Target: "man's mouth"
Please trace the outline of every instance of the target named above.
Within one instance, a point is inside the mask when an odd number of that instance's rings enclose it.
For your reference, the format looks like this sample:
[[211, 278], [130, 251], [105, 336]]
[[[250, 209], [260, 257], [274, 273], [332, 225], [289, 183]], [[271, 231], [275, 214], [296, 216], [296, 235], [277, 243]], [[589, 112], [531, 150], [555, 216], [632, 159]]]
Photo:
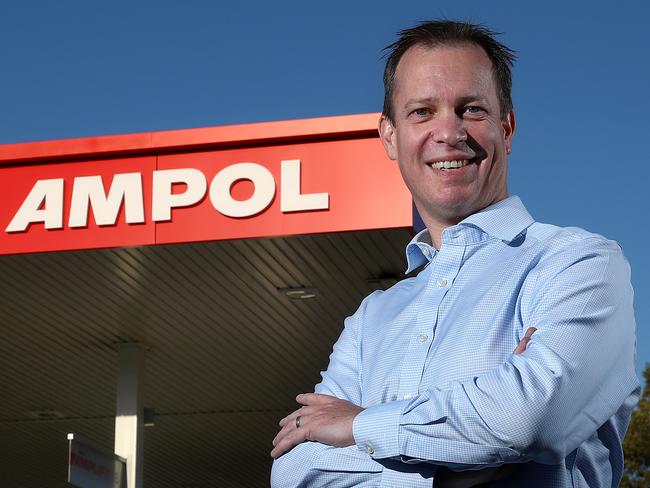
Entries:
[[459, 159], [457, 160], [452, 160], [427, 163], [431, 168], [436, 169], [444, 169], [448, 170], [461, 168], [468, 165], [472, 160], [464, 159]]

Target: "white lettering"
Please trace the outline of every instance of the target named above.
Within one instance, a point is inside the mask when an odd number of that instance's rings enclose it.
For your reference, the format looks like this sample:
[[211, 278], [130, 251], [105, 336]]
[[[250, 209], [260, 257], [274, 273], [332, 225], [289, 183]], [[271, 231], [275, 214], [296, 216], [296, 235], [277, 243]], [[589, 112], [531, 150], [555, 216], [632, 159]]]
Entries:
[[301, 180], [301, 160], [287, 160], [281, 162], [281, 212], [292, 212], [327, 209], [329, 208], [329, 193], [300, 194], [301, 188], [300, 182]]
[[[260, 213], [270, 205], [275, 195], [276, 188], [273, 176], [267, 168], [255, 163], [244, 162], [231, 165], [222, 170], [212, 179], [210, 190], [210, 199], [215, 209], [226, 216], [233, 217], [247, 217]], [[254, 186], [254, 193], [246, 200], [237, 200], [233, 198], [230, 191], [233, 184], [242, 179], [251, 180]]]
[[7, 232], [20, 232], [25, 231], [30, 224], [40, 222], [44, 223], [46, 229], [59, 229], [63, 227], [63, 201], [64, 181], [61, 177], [57, 179], [38, 180], [14, 217], [5, 230]]
[[[187, 168], [189, 169], [175, 169], [154, 171], [153, 176], [153, 194], [152, 217], [153, 221], [171, 221], [171, 208], [186, 207], [196, 204], [202, 199], [206, 192], [207, 184], [205, 177], [202, 172], [196, 169]], [[172, 191], [173, 184], [184, 183], [187, 187], [185, 192], [173, 194]]]
[[105, 193], [101, 176], [92, 176], [78, 177], [74, 179], [69, 226], [71, 228], [86, 227], [88, 223], [88, 206], [92, 208], [93, 213], [96, 224], [100, 226], [107, 225], [115, 225], [123, 201], [126, 222], [130, 224], [145, 222], [141, 174], [137, 173], [115, 174], [107, 197]]
[[[142, 173], [115, 174], [109, 188], [105, 190], [103, 176], [85, 176], [73, 178], [71, 204], [68, 226], [72, 228], [87, 227], [90, 209], [98, 226], [115, 225], [123, 206], [126, 224], [145, 223]], [[250, 217], [265, 211], [272, 203], [276, 194], [276, 182], [270, 170], [260, 164], [251, 162], [241, 162], [226, 167], [217, 173], [210, 183], [209, 198], [214, 208], [223, 215], [235, 218]], [[172, 221], [172, 209], [192, 206], [202, 201], [208, 189], [206, 177], [200, 170], [192, 168], [153, 170], [152, 183], [151, 217], [154, 222]], [[23, 232], [33, 223], [43, 223], [46, 229], [63, 229], [64, 178], [53, 179], [38, 180], [5, 230], [7, 232]], [[284, 213], [329, 209], [329, 192], [301, 194], [301, 160], [282, 160], [281, 164], [280, 187], [280, 210]], [[242, 180], [249, 180], [253, 186], [253, 195], [243, 200], [236, 200], [231, 193], [233, 185]], [[174, 185], [186, 185], [183, 190], [174, 192]]]

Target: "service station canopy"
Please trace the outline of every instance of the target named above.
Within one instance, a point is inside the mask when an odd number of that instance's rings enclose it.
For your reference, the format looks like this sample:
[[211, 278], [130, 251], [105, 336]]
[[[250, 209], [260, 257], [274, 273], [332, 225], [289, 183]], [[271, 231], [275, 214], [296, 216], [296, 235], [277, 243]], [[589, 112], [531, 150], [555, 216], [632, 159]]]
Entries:
[[401, 181], [396, 164], [387, 159], [376, 137], [375, 114], [143, 134], [0, 146], [0, 254], [161, 244], [404, 227], [412, 226], [412, 206], [409, 194]]
[[[387, 159], [377, 135], [378, 113], [347, 116], [19, 144], [0, 145], [0, 316], [3, 335], [0, 348], [0, 486], [8, 488], [65, 487], [68, 432], [74, 432], [109, 450], [113, 445], [116, 400], [117, 350], [119, 343], [136, 342], [147, 348], [144, 403], [156, 412], [155, 426], [144, 430], [144, 486], [164, 487], [268, 487], [271, 442], [279, 419], [294, 408], [294, 395], [313, 388], [347, 316], [354, 312], [364, 296], [401, 278], [405, 268], [404, 247], [413, 234], [413, 203], [394, 162]], [[292, 300], [285, 290], [310, 289], [315, 298]]]

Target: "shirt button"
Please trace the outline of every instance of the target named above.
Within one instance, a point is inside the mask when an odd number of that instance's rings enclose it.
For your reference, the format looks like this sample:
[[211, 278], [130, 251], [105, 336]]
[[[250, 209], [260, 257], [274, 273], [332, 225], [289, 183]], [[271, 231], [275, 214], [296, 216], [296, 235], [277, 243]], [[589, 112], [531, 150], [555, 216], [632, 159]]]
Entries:
[[403, 400], [410, 400], [413, 396], [412, 394], [408, 393], [404, 395], [403, 396]]
[[423, 343], [428, 340], [428, 335], [424, 333], [422, 333], [417, 336], [417, 338], [418, 342]]
[[425, 246], [422, 250], [423, 253], [427, 258], [430, 254], [430, 250], [426, 247]]
[[438, 279], [437, 279], [436, 283], [437, 287], [442, 288], [446, 286], [448, 282], [447, 281], [446, 279], [442, 278]]
[[365, 445], [365, 449], [368, 454], [371, 455], [374, 453], [374, 449], [372, 445], [370, 443], [366, 443]]

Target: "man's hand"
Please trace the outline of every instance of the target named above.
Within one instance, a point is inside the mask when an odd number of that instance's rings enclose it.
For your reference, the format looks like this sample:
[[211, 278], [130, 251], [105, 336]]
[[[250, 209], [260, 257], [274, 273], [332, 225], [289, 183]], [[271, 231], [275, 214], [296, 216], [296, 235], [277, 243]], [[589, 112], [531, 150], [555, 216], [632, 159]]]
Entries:
[[274, 448], [271, 452], [272, 458], [277, 458], [305, 440], [314, 441], [337, 447], [345, 447], [355, 444], [352, 427], [354, 418], [364, 409], [345, 400], [344, 401], [333, 396], [311, 393], [297, 395], [296, 401], [303, 406], [286, 417], [279, 422], [281, 429], [273, 441]]

